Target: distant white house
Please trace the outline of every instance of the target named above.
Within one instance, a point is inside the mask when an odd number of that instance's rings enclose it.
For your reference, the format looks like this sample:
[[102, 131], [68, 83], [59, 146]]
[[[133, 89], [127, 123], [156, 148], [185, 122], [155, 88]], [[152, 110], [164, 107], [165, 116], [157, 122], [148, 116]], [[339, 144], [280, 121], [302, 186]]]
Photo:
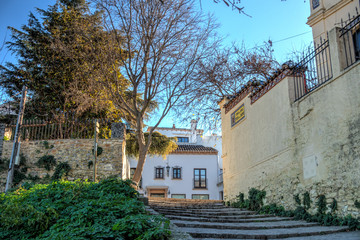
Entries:
[[[173, 128], [158, 128], [155, 130], [169, 137], [177, 137], [178, 149], [164, 159], [160, 156], [148, 156], [145, 163], [140, 186], [139, 193], [145, 196], [150, 197], [181, 198], [192, 199], [205, 199], [222, 200], [223, 196], [221, 146], [222, 141], [221, 136], [214, 135], [208, 136], [203, 136], [203, 130], [196, 129], [197, 121], [191, 120], [191, 129], [176, 128], [174, 124]], [[137, 160], [130, 157], [130, 174], [132, 177], [137, 165]]]

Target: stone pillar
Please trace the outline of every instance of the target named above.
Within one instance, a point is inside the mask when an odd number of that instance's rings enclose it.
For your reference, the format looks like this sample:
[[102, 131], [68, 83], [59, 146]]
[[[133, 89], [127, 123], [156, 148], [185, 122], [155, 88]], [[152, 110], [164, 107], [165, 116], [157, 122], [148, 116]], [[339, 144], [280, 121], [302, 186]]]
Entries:
[[[346, 43], [351, 45], [347, 47], [345, 42], [344, 44], [344, 37], [340, 37], [341, 32], [339, 27], [336, 27], [331, 30], [330, 31], [328, 36], [329, 40], [330, 53], [332, 69], [333, 73], [333, 78], [335, 78], [339, 76], [346, 66], [346, 56], [345, 51], [351, 51], [353, 48], [352, 38], [348, 43]], [[354, 56], [354, 53], [347, 52], [348, 58], [351, 56]], [[348, 61], [351, 61], [352, 59], [348, 59]], [[347, 48], [346, 50], [345, 47]]]
[[5, 131], [6, 124], [2, 123], [0, 125], [0, 159], [2, 156], [3, 146]]
[[126, 129], [125, 124], [121, 123], [112, 123], [111, 126], [111, 137], [112, 139], [116, 139], [125, 140], [126, 134]]

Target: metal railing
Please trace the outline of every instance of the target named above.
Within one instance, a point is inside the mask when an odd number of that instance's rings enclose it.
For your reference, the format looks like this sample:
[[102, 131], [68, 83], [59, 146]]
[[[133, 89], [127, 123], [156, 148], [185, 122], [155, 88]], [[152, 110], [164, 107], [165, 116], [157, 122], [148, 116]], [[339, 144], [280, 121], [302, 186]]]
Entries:
[[343, 46], [342, 45], [344, 51], [343, 52], [345, 60], [345, 64], [344, 69], [345, 69], [349, 67], [359, 60], [360, 60], [360, 15], [351, 19], [349, 14], [349, 19], [347, 24], [345, 25], [343, 21], [344, 20], [341, 20], [341, 24], [342, 28], [340, 30], [340, 41]]
[[[36, 120], [24, 120], [20, 132], [21, 136], [21, 140], [35, 140], [70, 139], [90, 139], [94, 137], [95, 126], [93, 119], [85, 120], [67, 119], [65, 120], [56, 122], [52, 121]], [[101, 138], [106, 139], [111, 137], [111, 121], [105, 119], [103, 120], [98, 120], [99, 124], [99, 132], [98, 136], [101, 140]], [[9, 140], [13, 140], [16, 124], [14, 121], [6, 126], [7, 133], [6, 134]]]
[[295, 76], [294, 80], [295, 100], [296, 101], [312, 91], [333, 77], [332, 66], [331, 61], [329, 44], [329, 40], [324, 40], [320, 37], [320, 44], [314, 44], [314, 50], [313, 50], [297, 64], [295, 66], [293, 71]]

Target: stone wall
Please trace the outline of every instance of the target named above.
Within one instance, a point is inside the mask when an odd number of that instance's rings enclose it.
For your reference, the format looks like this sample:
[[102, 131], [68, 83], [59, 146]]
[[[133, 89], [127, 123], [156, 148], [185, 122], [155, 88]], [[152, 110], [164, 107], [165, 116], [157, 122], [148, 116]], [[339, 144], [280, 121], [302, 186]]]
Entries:
[[[315, 206], [318, 196], [324, 194], [330, 204], [334, 197], [338, 203], [338, 213], [343, 216], [349, 214], [359, 217], [360, 211], [354, 204], [355, 200], [360, 201], [360, 86], [359, 78], [360, 73], [360, 62], [345, 70], [333, 65], [333, 69], [339, 69], [332, 79], [298, 101], [294, 103], [293, 78], [288, 76], [253, 104], [248, 97], [243, 99], [227, 113], [222, 109], [223, 158], [224, 174], [224, 194], [227, 200], [233, 199], [241, 192], [246, 193], [252, 187], [267, 191], [266, 203], [279, 203], [289, 209], [294, 209], [296, 205], [293, 195], [300, 194], [301, 200], [304, 192], [309, 192], [312, 202], [312, 212], [316, 211]], [[231, 115], [244, 103], [245, 118], [237, 124], [231, 127]], [[340, 64], [333, 59], [336, 55], [332, 49], [332, 64]], [[227, 103], [225, 98], [221, 104]]]
[[[51, 177], [55, 170], [47, 171], [43, 168], [38, 167], [36, 164], [40, 157], [47, 155], [53, 155], [58, 163], [62, 162], [66, 162], [72, 167], [67, 177], [68, 180], [83, 179], [93, 180], [93, 168], [94, 156], [92, 152], [94, 144], [94, 139], [62, 139], [60, 140], [53, 140], [25, 141], [21, 143], [20, 153], [23, 154], [26, 159], [26, 165], [28, 168], [26, 175], [39, 176], [37, 177], [44, 178], [48, 173]], [[98, 146], [104, 149], [102, 153], [97, 159], [97, 172], [98, 180], [113, 175], [121, 176], [124, 179], [129, 177], [129, 165], [126, 160], [125, 153], [124, 128], [120, 128], [121, 133], [114, 134], [119, 138], [111, 139], [98, 139]], [[13, 142], [9, 141], [5, 141], [3, 144], [3, 151], [2, 158], [10, 159]], [[5, 186], [6, 181], [7, 171], [1, 173], [0, 178], [0, 191], [3, 191]]]

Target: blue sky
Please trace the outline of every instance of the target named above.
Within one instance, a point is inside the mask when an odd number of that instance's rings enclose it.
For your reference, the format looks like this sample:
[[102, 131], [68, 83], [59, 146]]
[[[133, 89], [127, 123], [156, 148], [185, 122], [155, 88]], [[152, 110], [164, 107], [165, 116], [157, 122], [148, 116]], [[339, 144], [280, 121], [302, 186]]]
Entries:
[[[244, 42], [246, 48], [252, 48], [256, 46], [262, 45], [264, 41], [271, 39], [273, 43], [275, 57], [281, 63], [289, 59], [291, 52], [302, 49], [310, 44], [312, 40], [311, 28], [305, 24], [310, 13], [309, 1], [297, 0], [289, 0], [285, 1], [277, 0], [242, 0], [241, 3], [245, 8], [245, 12], [252, 17], [241, 14], [222, 4], [216, 4], [211, 0], [197, 0], [196, 4], [200, 7], [201, 2], [201, 10], [205, 13], [209, 12], [214, 14], [221, 26], [219, 30], [220, 34], [226, 36], [225, 44], [230, 44], [235, 41], [240, 44]], [[54, 4], [56, 0], [0, 0], [0, 46], [5, 38], [10, 41], [10, 32], [7, 28], [7, 26], [18, 28], [27, 23], [28, 17], [30, 11], [35, 12], [35, 7], [46, 9], [48, 5]], [[0, 54], [0, 64], [4, 64], [7, 61], [14, 61], [14, 57], [5, 48]], [[172, 119], [167, 119], [160, 126], [172, 126]], [[187, 127], [188, 123], [183, 124]]]

